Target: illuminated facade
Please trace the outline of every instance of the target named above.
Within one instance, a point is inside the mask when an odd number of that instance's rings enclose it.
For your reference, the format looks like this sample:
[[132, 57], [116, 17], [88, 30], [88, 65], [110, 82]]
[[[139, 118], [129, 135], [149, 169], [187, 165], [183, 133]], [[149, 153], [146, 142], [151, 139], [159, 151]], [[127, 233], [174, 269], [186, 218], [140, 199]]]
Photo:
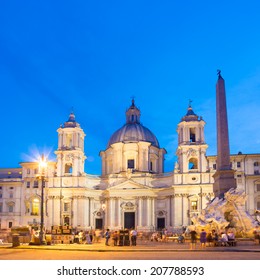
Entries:
[[[44, 218], [46, 230], [55, 225], [69, 225], [75, 228], [82, 229], [108, 228], [113, 229], [130, 228], [134, 227], [138, 230], [151, 231], [162, 228], [174, 229], [189, 225], [191, 216], [198, 214], [214, 196], [213, 191], [213, 177], [216, 167], [216, 156], [206, 156], [207, 146], [204, 133], [205, 122], [195, 114], [190, 105], [186, 114], [181, 120], [177, 127], [178, 139], [177, 155], [178, 159], [172, 172], [164, 173], [164, 157], [167, 151], [161, 147], [155, 135], [140, 122], [140, 111], [133, 101], [126, 113], [126, 123], [110, 137], [106, 149], [100, 152], [102, 163], [102, 176], [86, 174], [84, 170], [84, 162], [86, 158], [84, 147], [85, 133], [76, 120], [75, 115], [71, 113], [68, 120], [58, 130], [58, 146], [56, 152], [56, 162], [48, 162], [44, 196]], [[38, 163], [32, 162], [22, 162], [20, 168], [0, 169], [0, 229], [6, 229], [16, 226], [36, 225], [40, 223], [41, 181], [37, 181]], [[260, 154], [245, 154], [231, 155], [231, 163], [234, 170], [238, 188], [244, 190], [248, 196], [245, 208], [252, 216], [260, 206]]]

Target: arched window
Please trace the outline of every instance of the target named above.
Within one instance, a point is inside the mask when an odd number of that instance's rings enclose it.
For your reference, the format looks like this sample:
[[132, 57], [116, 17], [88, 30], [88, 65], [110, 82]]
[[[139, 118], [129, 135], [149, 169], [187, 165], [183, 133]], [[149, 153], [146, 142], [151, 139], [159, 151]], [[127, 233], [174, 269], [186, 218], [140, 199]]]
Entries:
[[71, 174], [72, 172], [72, 164], [71, 163], [67, 163], [65, 166], [65, 173], [67, 173]]
[[40, 215], [40, 198], [38, 196], [34, 196], [30, 198], [25, 202], [26, 212], [29, 215], [36, 216]]
[[189, 167], [188, 165], [189, 169], [190, 170], [198, 169], [198, 160], [195, 158], [191, 158], [189, 161]]
[[194, 143], [195, 141], [196, 143], [196, 135], [195, 128], [190, 128], [189, 133], [190, 131], [190, 140], [189, 138], [190, 142]]

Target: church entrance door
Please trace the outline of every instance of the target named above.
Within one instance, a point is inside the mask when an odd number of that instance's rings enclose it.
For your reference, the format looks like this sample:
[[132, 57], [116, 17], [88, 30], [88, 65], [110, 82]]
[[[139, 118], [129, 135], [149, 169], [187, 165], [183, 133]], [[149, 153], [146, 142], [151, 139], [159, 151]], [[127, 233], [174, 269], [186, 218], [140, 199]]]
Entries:
[[135, 228], [135, 212], [125, 212], [124, 215], [124, 228], [127, 229]]
[[157, 218], [157, 229], [160, 230], [161, 228], [161, 230], [165, 228], [165, 218]]
[[95, 228], [98, 229], [102, 229], [103, 227], [103, 219], [101, 218], [96, 218], [95, 223]]

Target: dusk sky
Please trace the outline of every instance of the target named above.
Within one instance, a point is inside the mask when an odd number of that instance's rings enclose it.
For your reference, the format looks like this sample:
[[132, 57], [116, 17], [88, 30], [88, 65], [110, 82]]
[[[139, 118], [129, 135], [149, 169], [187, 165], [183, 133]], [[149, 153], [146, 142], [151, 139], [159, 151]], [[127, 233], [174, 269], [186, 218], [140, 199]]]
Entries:
[[85, 152], [88, 158], [85, 165], [85, 172], [92, 174], [101, 174], [101, 163], [99, 152], [106, 149], [110, 136], [125, 123], [125, 111], [131, 104], [131, 97], [135, 95], [135, 102], [141, 111], [141, 122], [157, 136], [161, 147], [166, 148], [165, 172], [172, 171], [176, 160], [175, 154], [177, 146], [177, 124], [186, 113], [190, 98], [194, 112], [206, 121], [205, 132], [206, 142], [209, 146], [207, 155], [216, 155], [216, 133], [215, 90], [217, 78], [217, 69], [221, 69], [226, 85], [231, 153], [260, 153], [260, 120], [259, 116], [260, 86], [260, 1], [210, 1], [206, 0], [198, 1], [134, 1], [82, 1], [11, 1], [0, 1], [0, 75], [1, 109], [0, 168], [19, 167], [20, 162], [33, 160], [37, 153], [49, 152], [49, 160], [56, 160], [53, 152], [57, 149], [58, 139], [57, 130], [61, 124], [67, 121], [72, 108], [79, 123], [86, 134], [85, 143]]

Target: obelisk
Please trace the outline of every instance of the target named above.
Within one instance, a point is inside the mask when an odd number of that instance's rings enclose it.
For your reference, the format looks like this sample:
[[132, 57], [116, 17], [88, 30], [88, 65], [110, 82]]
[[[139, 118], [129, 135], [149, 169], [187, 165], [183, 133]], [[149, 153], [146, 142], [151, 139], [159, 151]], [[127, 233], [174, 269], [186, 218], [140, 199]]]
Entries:
[[217, 128], [217, 167], [216, 172], [213, 176], [214, 178], [213, 191], [216, 197], [222, 198], [227, 191], [232, 188], [236, 188], [236, 181], [234, 177], [234, 172], [230, 165], [230, 149], [229, 144], [228, 123], [227, 112], [226, 99], [225, 84], [224, 80], [221, 75], [221, 71], [218, 69], [218, 80], [216, 86], [216, 106]]

